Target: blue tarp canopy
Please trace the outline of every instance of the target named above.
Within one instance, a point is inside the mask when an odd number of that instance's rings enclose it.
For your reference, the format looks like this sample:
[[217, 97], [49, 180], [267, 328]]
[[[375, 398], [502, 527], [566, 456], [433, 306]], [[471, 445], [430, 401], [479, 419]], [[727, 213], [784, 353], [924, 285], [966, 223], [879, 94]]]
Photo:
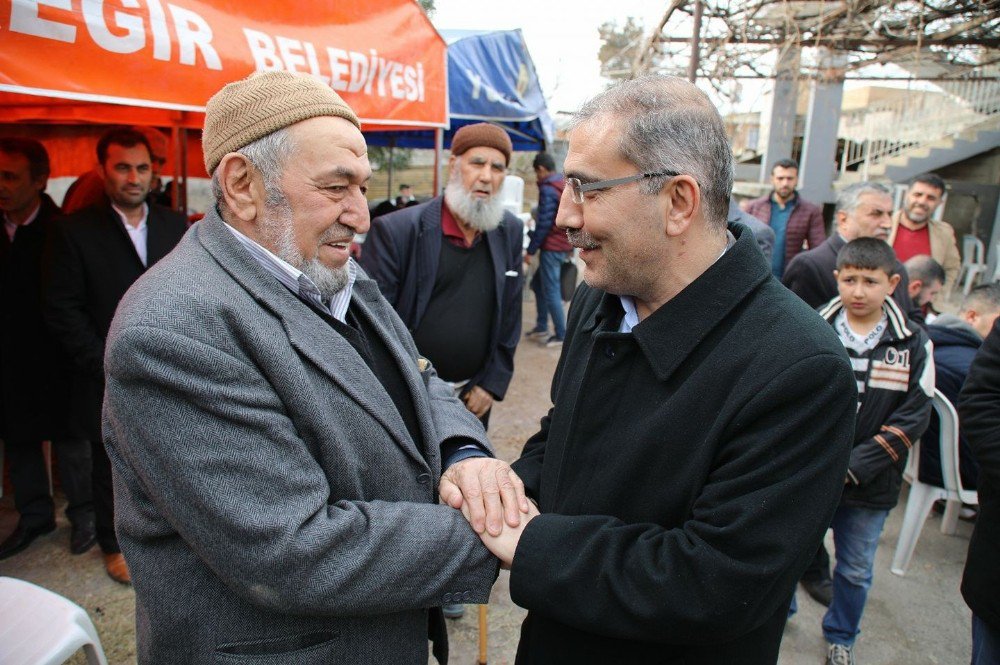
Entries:
[[[448, 44], [448, 92], [450, 124], [444, 135], [444, 148], [450, 147], [453, 133], [463, 125], [486, 121], [502, 125], [511, 137], [515, 150], [540, 151], [552, 144], [553, 122], [548, 113], [537, 75], [520, 30], [494, 31], [443, 30], [439, 32]], [[433, 130], [370, 132], [365, 135], [370, 145], [433, 149], [435, 145]]]

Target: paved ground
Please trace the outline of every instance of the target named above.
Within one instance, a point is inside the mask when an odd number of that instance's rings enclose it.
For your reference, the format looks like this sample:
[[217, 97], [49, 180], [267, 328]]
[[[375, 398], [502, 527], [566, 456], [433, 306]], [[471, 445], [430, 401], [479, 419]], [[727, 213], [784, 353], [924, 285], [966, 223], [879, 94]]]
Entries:
[[[900, 578], [888, 572], [902, 517], [902, 505], [891, 514], [880, 543], [874, 583], [857, 648], [858, 662], [867, 665], [961, 664], [969, 662], [969, 613], [957, 589], [972, 527], [961, 522], [957, 537], [941, 535], [939, 518], [931, 517], [924, 529], [907, 577]], [[98, 550], [76, 557], [68, 554], [69, 526], [61, 516], [58, 529], [18, 556], [0, 562], [0, 575], [29, 580], [69, 597], [87, 610], [98, 629], [110, 664], [134, 662], [134, 596], [129, 588], [116, 584], [105, 575]], [[502, 458], [515, 459], [525, 439], [536, 430], [539, 419], [549, 407], [548, 384], [559, 352], [525, 341], [518, 350], [514, 380], [508, 398], [495, 408], [490, 434]], [[822, 608], [800, 591], [800, 612], [787, 625], [779, 662], [783, 665], [821, 664], [824, 650], [820, 629]], [[488, 612], [489, 664], [512, 663], [519, 626], [525, 612], [510, 602], [504, 573], [495, 586]], [[470, 607], [463, 619], [451, 622], [452, 663], [470, 665], [478, 660], [478, 623], [475, 609]], [[9, 494], [0, 499], [0, 535], [12, 530], [16, 517]], [[525, 323], [533, 323], [533, 302], [526, 302]], [[80, 654], [72, 662], [84, 663]]]

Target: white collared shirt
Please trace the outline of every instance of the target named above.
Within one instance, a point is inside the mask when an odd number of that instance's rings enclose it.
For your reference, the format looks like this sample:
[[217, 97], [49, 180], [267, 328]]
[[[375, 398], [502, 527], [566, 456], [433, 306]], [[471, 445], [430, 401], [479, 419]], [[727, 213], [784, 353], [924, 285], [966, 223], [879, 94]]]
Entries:
[[26, 226], [32, 223], [36, 219], [41, 207], [41, 201], [39, 203], [25, 221], [21, 224], [17, 224], [9, 220], [4, 213], [4, 228], [11, 243], [13, 243], [15, 235], [19, 226]]
[[346, 323], [346, 314], [349, 306], [357, 269], [352, 258], [348, 263], [348, 283], [327, 302], [323, 302], [318, 289], [309, 277], [293, 266], [254, 241], [227, 223], [224, 223], [226, 227], [259, 264], [287, 288], [301, 298], [307, 298], [318, 307], [342, 323]]
[[142, 216], [138, 225], [133, 227], [128, 221], [126, 214], [112, 203], [112, 209], [118, 214], [143, 265], [148, 266], [147, 238], [148, 234], [147, 222], [149, 209], [147, 204], [143, 202], [142, 212]]

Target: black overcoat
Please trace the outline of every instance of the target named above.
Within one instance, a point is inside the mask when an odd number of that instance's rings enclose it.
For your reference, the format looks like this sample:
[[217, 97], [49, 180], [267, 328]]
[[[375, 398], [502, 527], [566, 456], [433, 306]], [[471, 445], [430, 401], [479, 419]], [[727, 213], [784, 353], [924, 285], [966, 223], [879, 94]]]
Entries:
[[824, 535], [840, 498], [853, 438], [857, 393], [848, 357], [831, 327], [773, 278], [748, 228], [730, 225], [737, 242], [702, 275], [628, 333], [617, 332], [623, 311], [618, 297], [581, 285], [570, 311], [567, 337], [551, 388], [554, 405], [514, 466], [543, 512], [527, 526], [516, 551], [510, 578], [511, 599], [529, 610], [518, 651], [519, 663], [775, 663], [792, 591]]
[[[101, 412], [104, 389], [104, 346], [110, 324], [119, 302], [127, 290], [146, 271], [120, 218], [108, 202], [75, 213], [56, 224], [48, 251], [45, 292], [45, 319], [51, 331], [69, 358], [71, 377], [71, 405], [68, 429], [71, 437], [101, 441]], [[186, 220], [182, 214], [151, 203], [147, 220], [147, 262], [150, 267], [173, 249], [186, 231]]]
[[9, 442], [35, 442], [60, 437], [64, 434], [67, 384], [63, 370], [65, 363], [58, 347], [46, 329], [42, 314], [42, 266], [45, 243], [60, 214], [59, 209], [48, 195], [43, 194], [37, 217], [30, 224], [17, 228], [13, 243], [8, 243], [6, 237], [1, 238], [0, 253], [0, 437]]
[[1000, 320], [998, 320], [984, 342], [972, 364], [961, 392], [958, 407], [960, 422], [979, 467], [978, 485], [979, 513], [970, 543], [961, 588], [962, 595], [971, 609], [995, 631], [1000, 631], [1000, 524]]

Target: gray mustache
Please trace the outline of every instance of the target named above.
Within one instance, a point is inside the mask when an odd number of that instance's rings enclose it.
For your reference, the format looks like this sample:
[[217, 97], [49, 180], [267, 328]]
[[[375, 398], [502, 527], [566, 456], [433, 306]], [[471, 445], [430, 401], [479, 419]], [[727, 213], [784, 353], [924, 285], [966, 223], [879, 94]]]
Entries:
[[566, 233], [568, 241], [573, 247], [586, 250], [598, 248], [598, 244], [590, 234], [578, 229], [567, 229]]

